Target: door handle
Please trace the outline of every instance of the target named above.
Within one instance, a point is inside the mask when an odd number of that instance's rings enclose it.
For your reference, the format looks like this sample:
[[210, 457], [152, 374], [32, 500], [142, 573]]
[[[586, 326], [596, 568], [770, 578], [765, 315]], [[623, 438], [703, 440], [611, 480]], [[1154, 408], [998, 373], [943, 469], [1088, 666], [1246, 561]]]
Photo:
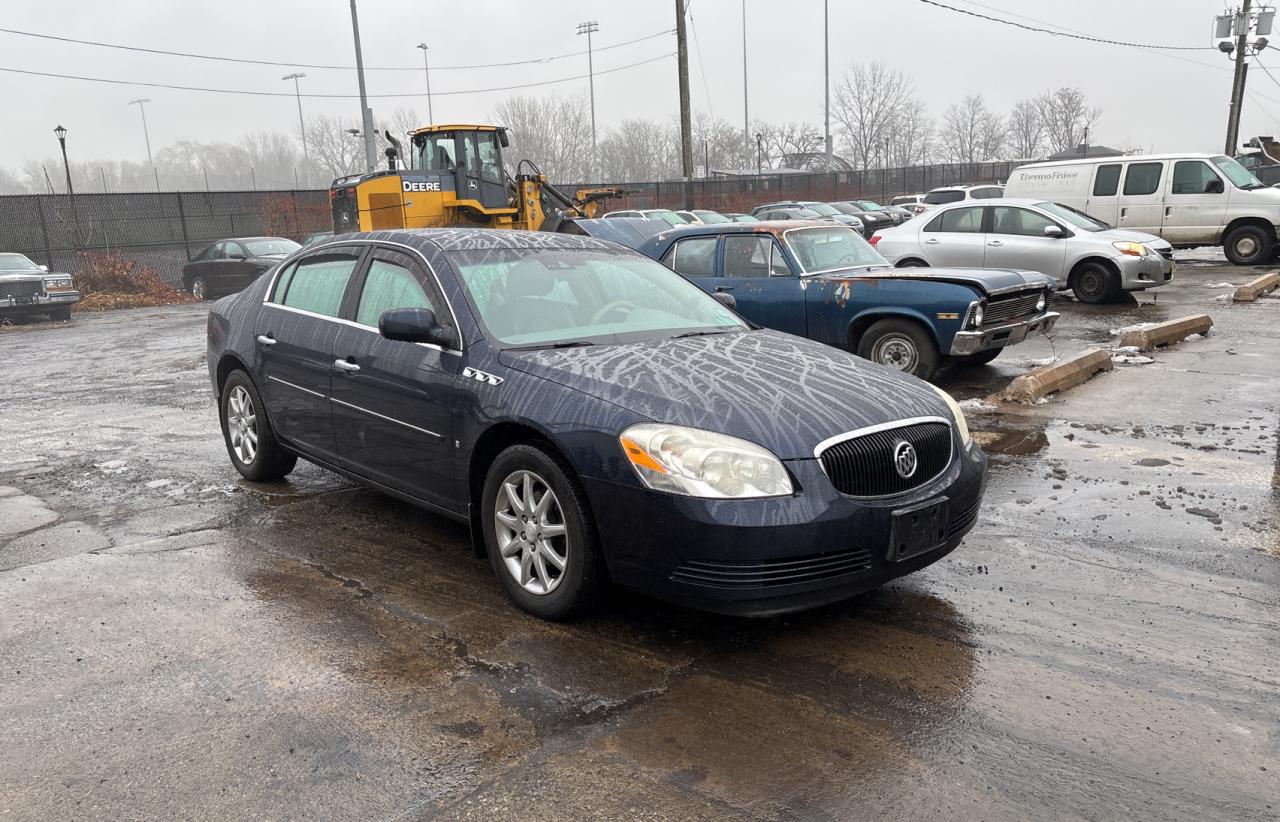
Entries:
[[941, 241], [935, 238], [931, 238], [924, 241], [925, 244], [937, 244]]
[[269, 335], [258, 335], [256, 339], [259, 344], [267, 346], [271, 346], [275, 345], [277, 341], [273, 337]]
[[715, 289], [716, 292], [730, 292], [734, 290], [734, 286], [716, 286]]
[[1120, 215], [1122, 219], [1126, 217], [1127, 215], [1127, 208], [1121, 208], [1120, 213]]
[[1001, 241], [997, 240], [993, 240], [988, 242], [989, 246], [999, 247], [1005, 244]]
[[343, 371], [351, 373], [357, 372], [361, 369], [359, 365], [346, 359], [339, 359], [334, 361], [334, 366]]
[[1165, 215], [1166, 217], [1171, 216], [1172, 211], [1172, 207], [1170, 206], [1166, 206], [1165, 211]]

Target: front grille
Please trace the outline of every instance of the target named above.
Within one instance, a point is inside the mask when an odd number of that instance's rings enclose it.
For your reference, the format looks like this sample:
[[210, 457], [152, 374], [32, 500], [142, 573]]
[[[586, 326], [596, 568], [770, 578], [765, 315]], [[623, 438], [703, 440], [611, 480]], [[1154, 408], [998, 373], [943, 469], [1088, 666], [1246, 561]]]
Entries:
[[996, 298], [989, 301], [984, 311], [983, 325], [993, 325], [1002, 323], [1012, 318], [1027, 314], [1037, 313], [1036, 306], [1044, 292], [1039, 290], [1028, 292], [1023, 292], [1009, 296]]
[[[834, 485], [842, 494], [858, 497], [877, 497], [903, 493], [925, 484], [940, 474], [950, 463], [952, 452], [951, 426], [944, 422], [922, 422], [888, 430], [874, 432], [833, 444], [818, 455], [821, 466]], [[896, 469], [894, 451], [901, 442], [909, 443], [916, 450], [917, 468], [909, 478], [903, 478]]]
[[22, 303], [29, 303], [36, 296], [43, 292], [43, 282], [38, 280], [21, 281], [0, 282], [0, 299], [12, 298], [16, 301]]
[[1167, 260], [1173, 260], [1173, 250], [1170, 246], [1170, 248], [1158, 248], [1154, 249], [1160, 254], [1160, 256]]
[[747, 562], [725, 562], [689, 561], [682, 564], [670, 575], [672, 580], [707, 586], [738, 589], [767, 587], [816, 581], [866, 571], [872, 567], [871, 554], [865, 549], [851, 549], [796, 558]]
[[976, 519], [979, 511], [981, 499], [978, 499], [966, 509], [958, 513], [952, 514], [948, 525], [947, 538], [952, 540], [967, 530], [973, 523]]

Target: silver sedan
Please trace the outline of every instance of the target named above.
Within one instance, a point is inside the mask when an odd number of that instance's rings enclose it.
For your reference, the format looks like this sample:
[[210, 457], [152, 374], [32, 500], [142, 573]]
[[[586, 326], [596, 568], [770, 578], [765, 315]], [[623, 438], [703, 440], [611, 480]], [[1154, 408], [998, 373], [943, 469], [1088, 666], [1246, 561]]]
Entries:
[[1034, 270], [1056, 278], [1060, 288], [1070, 288], [1077, 299], [1086, 303], [1111, 302], [1123, 292], [1159, 287], [1171, 282], [1174, 264], [1171, 244], [1153, 235], [1117, 229], [1061, 204], [1026, 198], [1000, 198], [977, 201], [968, 200], [935, 208], [899, 226], [881, 230], [870, 240], [877, 250], [897, 267], [920, 266], [972, 267]]

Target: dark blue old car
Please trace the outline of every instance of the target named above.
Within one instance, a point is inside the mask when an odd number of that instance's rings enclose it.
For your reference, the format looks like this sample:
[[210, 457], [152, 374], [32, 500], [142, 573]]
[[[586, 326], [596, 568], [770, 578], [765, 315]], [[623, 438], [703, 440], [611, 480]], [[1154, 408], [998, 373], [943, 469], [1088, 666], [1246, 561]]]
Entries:
[[302, 458], [435, 512], [470, 523], [476, 544], [516, 604], [545, 618], [564, 618], [606, 591], [610, 581], [701, 607], [746, 614], [778, 613], [847, 597], [932, 563], [954, 548], [976, 520], [986, 460], [969, 435], [962, 412], [947, 394], [916, 379], [869, 364], [834, 348], [750, 325], [687, 281], [635, 251], [587, 237], [483, 229], [438, 229], [345, 235], [302, 249], [242, 292], [215, 303], [208, 319], [208, 364], [230, 462], [249, 481], [279, 480]]
[[1036, 272], [994, 269], [894, 268], [865, 241], [847, 228], [817, 222], [781, 221], [684, 227], [665, 231], [635, 245], [639, 250], [679, 272], [708, 292], [732, 294], [737, 312], [752, 322], [848, 350], [876, 362], [929, 380], [941, 366], [951, 362], [984, 364], [1031, 334], [1050, 332], [1059, 315], [1045, 310], [1055, 284], [1052, 278]]

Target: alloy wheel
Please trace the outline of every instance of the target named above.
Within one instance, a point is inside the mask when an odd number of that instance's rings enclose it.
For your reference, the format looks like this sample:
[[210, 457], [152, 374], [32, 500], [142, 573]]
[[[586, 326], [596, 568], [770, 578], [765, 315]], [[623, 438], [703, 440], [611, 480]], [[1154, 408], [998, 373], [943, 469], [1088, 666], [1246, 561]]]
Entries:
[[205, 283], [202, 278], [197, 278], [192, 282], [191, 291], [194, 298], [198, 300], [204, 300], [206, 296], [206, 288]]
[[258, 432], [255, 407], [252, 398], [243, 386], [237, 385], [232, 388], [228, 398], [227, 413], [227, 429], [232, 449], [237, 459], [246, 466], [252, 463], [256, 457], [258, 445]]
[[902, 334], [888, 334], [877, 340], [872, 350], [872, 361], [885, 366], [909, 373], [913, 372], [919, 363], [919, 353], [913, 340]]
[[544, 479], [532, 471], [520, 470], [509, 474], [498, 487], [494, 511], [494, 523], [500, 557], [508, 573], [525, 591], [537, 595], [546, 595], [554, 591], [564, 579], [568, 557], [568, 529], [560, 503], [554, 492]]

